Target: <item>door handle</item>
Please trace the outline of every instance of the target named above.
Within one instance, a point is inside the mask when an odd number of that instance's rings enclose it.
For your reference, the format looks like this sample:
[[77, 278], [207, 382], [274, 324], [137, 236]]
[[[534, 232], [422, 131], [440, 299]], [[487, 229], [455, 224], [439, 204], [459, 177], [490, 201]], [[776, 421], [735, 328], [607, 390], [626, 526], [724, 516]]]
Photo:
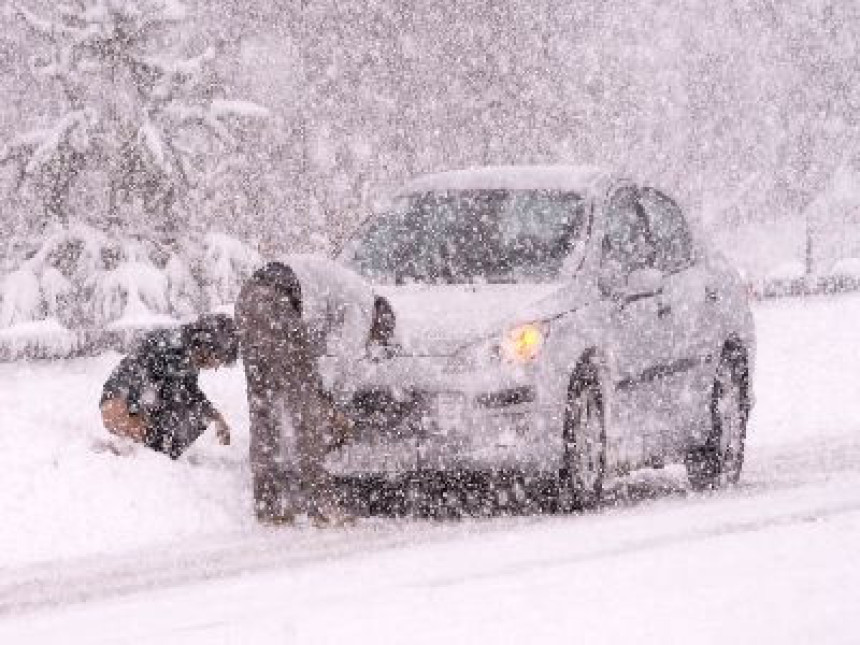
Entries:
[[671, 304], [664, 302], [659, 302], [658, 305], [657, 312], [658, 318], [664, 318], [672, 313], [672, 308]]

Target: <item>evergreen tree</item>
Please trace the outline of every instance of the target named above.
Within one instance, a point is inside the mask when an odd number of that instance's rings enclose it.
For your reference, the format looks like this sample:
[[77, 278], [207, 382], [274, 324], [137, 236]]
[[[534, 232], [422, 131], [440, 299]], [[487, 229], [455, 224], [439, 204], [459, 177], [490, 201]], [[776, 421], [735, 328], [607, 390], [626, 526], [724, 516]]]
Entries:
[[[45, 209], [46, 221], [64, 223], [74, 216], [84, 219], [93, 216], [73, 207], [72, 196], [80, 181], [86, 181], [85, 191], [104, 186], [104, 194], [95, 198], [104, 209], [89, 223], [113, 230], [139, 232], [144, 217], [146, 227], [154, 226], [157, 237], [172, 239], [182, 227], [178, 205], [199, 178], [207, 161], [236, 147], [229, 124], [231, 117], [252, 115], [248, 105], [229, 102], [217, 95], [219, 85], [209, 69], [215, 53], [209, 48], [192, 57], [182, 56], [182, 28], [188, 17], [184, 5], [174, 0], [80, 0], [74, 4], [58, 6], [56, 19], [45, 19], [16, 4], [12, 6], [17, 17], [48, 46], [48, 55], [37, 62], [38, 72], [60, 87], [66, 110], [49, 126], [23, 135], [10, 142], [0, 159], [15, 165], [18, 186], [28, 183], [35, 187]], [[265, 113], [257, 107], [253, 117]]]

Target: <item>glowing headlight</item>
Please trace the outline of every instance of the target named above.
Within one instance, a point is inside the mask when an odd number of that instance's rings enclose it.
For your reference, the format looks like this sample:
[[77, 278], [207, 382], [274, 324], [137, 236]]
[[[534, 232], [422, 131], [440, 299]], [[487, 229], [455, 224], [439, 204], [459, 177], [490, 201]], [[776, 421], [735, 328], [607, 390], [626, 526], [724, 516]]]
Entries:
[[500, 347], [500, 352], [503, 359], [510, 362], [523, 363], [533, 360], [538, 356], [544, 344], [547, 333], [546, 326], [540, 323], [527, 323], [510, 329], [503, 337]]

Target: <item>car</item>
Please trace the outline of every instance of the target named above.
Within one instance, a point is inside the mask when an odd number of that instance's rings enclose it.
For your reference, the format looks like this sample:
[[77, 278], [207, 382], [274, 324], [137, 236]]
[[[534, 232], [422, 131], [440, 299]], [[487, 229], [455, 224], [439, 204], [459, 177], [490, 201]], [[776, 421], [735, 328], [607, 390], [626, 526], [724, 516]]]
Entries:
[[510, 166], [457, 170], [419, 177], [397, 192], [388, 208], [369, 219], [344, 246], [338, 259], [366, 278], [393, 313], [393, 331], [382, 352], [350, 384], [357, 423], [356, 439], [329, 456], [328, 469], [341, 475], [376, 474], [392, 476], [407, 472], [514, 472], [555, 478], [559, 497], [571, 508], [597, 504], [610, 477], [677, 461], [685, 464], [693, 489], [707, 489], [737, 482], [742, 468], [747, 424], [753, 400], [754, 325], [743, 281], [731, 265], [697, 236], [678, 204], [661, 191], [599, 168], [572, 166]]

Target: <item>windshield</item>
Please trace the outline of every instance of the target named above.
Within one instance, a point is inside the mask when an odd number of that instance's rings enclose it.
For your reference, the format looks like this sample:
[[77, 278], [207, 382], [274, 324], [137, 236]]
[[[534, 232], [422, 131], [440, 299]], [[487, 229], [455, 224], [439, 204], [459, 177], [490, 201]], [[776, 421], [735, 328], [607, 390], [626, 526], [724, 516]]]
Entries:
[[453, 284], [477, 282], [507, 283], [529, 281], [548, 281], [557, 277], [564, 261], [577, 241], [581, 240], [587, 228], [584, 201], [575, 193], [541, 190], [468, 190], [412, 195], [401, 199], [392, 211], [376, 218], [356, 237], [346, 250], [346, 261], [372, 282], [398, 284], [413, 282]]

